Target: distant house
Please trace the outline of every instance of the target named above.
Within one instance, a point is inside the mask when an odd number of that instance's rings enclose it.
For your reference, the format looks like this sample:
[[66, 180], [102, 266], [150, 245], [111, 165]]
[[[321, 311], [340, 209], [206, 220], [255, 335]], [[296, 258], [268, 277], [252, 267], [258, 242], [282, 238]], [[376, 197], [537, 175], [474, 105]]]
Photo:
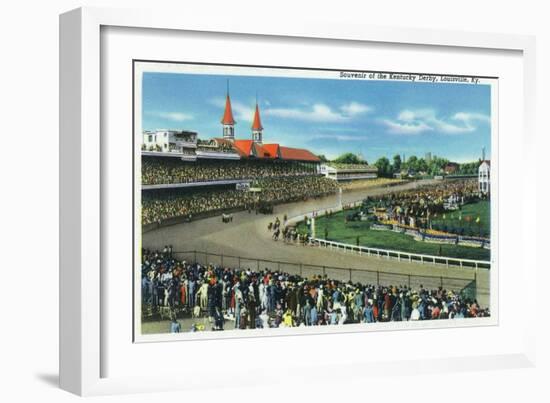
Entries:
[[444, 170], [445, 174], [450, 175], [448, 174], [453, 174], [457, 172], [459, 168], [459, 164], [458, 163], [450, 162], [445, 165]]
[[478, 174], [479, 192], [483, 194], [488, 194], [490, 191], [490, 160], [483, 160], [480, 165], [478, 169]]
[[162, 130], [150, 131], [143, 131], [143, 141], [142, 145], [143, 151], [159, 152], [166, 153], [181, 153], [183, 148], [196, 148], [197, 133], [192, 131], [168, 130], [160, 129]]
[[416, 175], [416, 171], [410, 168], [406, 169], [404, 169], [399, 172], [397, 172], [393, 174], [393, 178], [398, 179], [410, 178], [414, 178]]

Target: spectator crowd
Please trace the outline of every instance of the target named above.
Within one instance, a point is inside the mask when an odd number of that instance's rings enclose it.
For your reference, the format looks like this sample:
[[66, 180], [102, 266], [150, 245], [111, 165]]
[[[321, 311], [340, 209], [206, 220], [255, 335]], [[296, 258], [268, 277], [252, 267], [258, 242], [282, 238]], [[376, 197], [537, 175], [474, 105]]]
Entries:
[[348, 191], [362, 189], [369, 189], [377, 187], [389, 187], [401, 184], [407, 181], [401, 179], [385, 178], [379, 178], [373, 179], [365, 179], [342, 182], [340, 185], [343, 191]]
[[329, 162], [327, 165], [333, 168], [337, 169], [341, 171], [347, 171], [345, 170], [353, 171], [358, 170], [377, 169], [376, 166], [369, 165], [366, 163], [362, 164], [358, 163], [345, 163]]
[[304, 277], [279, 271], [232, 268], [213, 265], [204, 266], [196, 263], [177, 260], [173, 255], [170, 248], [166, 247], [163, 251], [142, 250], [141, 283], [142, 312], [151, 311], [163, 307], [170, 309], [172, 318], [171, 331], [180, 331], [177, 316], [208, 317], [214, 331], [229, 328], [244, 329], [332, 325], [355, 323], [392, 322], [489, 317], [491, 311], [480, 307], [475, 299], [470, 299], [457, 292], [441, 288], [431, 289], [421, 286], [417, 289], [401, 285], [390, 285], [386, 286], [337, 281], [323, 276]]
[[255, 192], [215, 187], [205, 190], [173, 189], [166, 191], [152, 191], [142, 192], [142, 224], [159, 223], [172, 217], [186, 217], [191, 218], [207, 213], [222, 212], [235, 209], [253, 209], [262, 204], [277, 204], [324, 196], [337, 192], [338, 186], [335, 181], [319, 176], [291, 176], [275, 178], [262, 178], [254, 181], [250, 184], [259, 191]]
[[308, 175], [314, 174], [316, 169], [315, 165], [305, 163], [284, 161], [242, 160], [199, 160], [192, 162], [184, 162], [177, 158], [162, 158], [148, 157], [142, 159], [142, 185], [171, 184], [243, 179], [289, 177]]
[[401, 224], [416, 227], [420, 227], [427, 224], [429, 218], [439, 214], [444, 214], [448, 208], [454, 208], [459, 209], [462, 205], [480, 200], [483, 196], [479, 194], [476, 180], [459, 180], [455, 181], [420, 186], [416, 188], [404, 191], [395, 191], [382, 196], [366, 198], [364, 202], [364, 207], [373, 207], [380, 211], [386, 212], [380, 216], [384, 220], [394, 220]]

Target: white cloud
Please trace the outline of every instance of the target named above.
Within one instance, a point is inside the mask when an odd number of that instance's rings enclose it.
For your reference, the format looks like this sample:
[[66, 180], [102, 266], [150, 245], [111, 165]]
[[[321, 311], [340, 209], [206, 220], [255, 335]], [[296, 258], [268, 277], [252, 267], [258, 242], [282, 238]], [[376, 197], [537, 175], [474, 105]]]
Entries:
[[254, 107], [245, 105], [238, 102], [233, 103], [232, 101], [232, 107], [235, 117], [236, 120], [239, 121], [252, 122], [254, 114]]
[[176, 122], [181, 122], [191, 120], [193, 119], [193, 116], [189, 114], [178, 112], [153, 112], [152, 115], [154, 115], [158, 117]]
[[366, 113], [371, 111], [372, 109], [370, 106], [366, 105], [353, 101], [351, 102], [343, 105], [339, 108], [345, 115], [350, 116], [354, 116]]
[[346, 117], [339, 113], [334, 111], [328, 106], [324, 104], [315, 104], [310, 108], [305, 109], [293, 108], [271, 108], [266, 110], [266, 115], [274, 116], [284, 118], [315, 122], [338, 122], [346, 120]]
[[351, 141], [356, 142], [365, 141], [367, 138], [367, 136], [355, 136], [343, 134], [315, 134], [310, 137], [313, 139], [331, 139], [341, 141]]
[[350, 120], [353, 117], [367, 112], [371, 110], [369, 106], [354, 102], [350, 102], [350, 103], [342, 105], [336, 110], [325, 104], [321, 103], [314, 104], [310, 107], [300, 108], [270, 108], [265, 111], [266, 115], [274, 116], [289, 119], [293, 119], [311, 122], [323, 122], [336, 123]]
[[462, 121], [468, 124], [472, 122], [477, 121], [489, 123], [491, 121], [490, 120], [489, 116], [477, 113], [472, 113], [460, 112], [453, 115], [452, 119]]
[[410, 123], [406, 121], [394, 121], [387, 119], [382, 121], [388, 128], [391, 133], [402, 134], [418, 134], [426, 131], [433, 130], [433, 128], [423, 122], [414, 122]]
[[430, 109], [411, 110], [407, 109], [400, 112], [396, 119], [385, 119], [381, 121], [388, 127], [389, 132], [399, 134], [419, 134], [427, 131], [431, 131], [435, 130], [445, 134], [457, 134], [473, 132], [477, 129], [477, 122], [490, 122], [489, 116], [477, 113], [459, 112], [447, 119], [438, 117], [435, 111]]
[[457, 124], [448, 122], [440, 121], [441, 126], [441, 130], [447, 133], [453, 134], [454, 133], [463, 133], [475, 131], [477, 128], [477, 123], [490, 123], [490, 118], [486, 115], [477, 113], [459, 112], [454, 115], [450, 118], [453, 122], [457, 122]]
[[[262, 116], [272, 116], [287, 119], [292, 119], [310, 122], [316, 122], [335, 123], [348, 121], [353, 117], [366, 113], [373, 109], [369, 106], [352, 101], [352, 102], [342, 105], [336, 109], [334, 109], [327, 105], [322, 103], [293, 108], [273, 107], [269, 100], [263, 100], [264, 105], [260, 111]], [[231, 103], [234, 116], [237, 121], [241, 121], [252, 122], [254, 114], [254, 103], [252, 102], [248, 105], [232, 99]], [[220, 115], [225, 107], [225, 98], [215, 98], [210, 100], [211, 104], [220, 108]]]

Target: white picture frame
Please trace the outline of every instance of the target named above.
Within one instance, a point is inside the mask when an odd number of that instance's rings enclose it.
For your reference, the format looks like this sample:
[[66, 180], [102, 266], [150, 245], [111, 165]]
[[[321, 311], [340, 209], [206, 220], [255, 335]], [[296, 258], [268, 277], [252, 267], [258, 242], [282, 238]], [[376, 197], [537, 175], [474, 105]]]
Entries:
[[[144, 383], [139, 376], [110, 376], [103, 362], [110, 352], [106, 350], [102, 317], [107, 315], [107, 308], [103, 302], [101, 282], [104, 246], [101, 233], [102, 179], [105, 175], [100, 134], [102, 130], [101, 111], [101, 28], [118, 27], [248, 35], [258, 38], [289, 38], [297, 42], [305, 38], [386, 44], [396, 44], [475, 49], [479, 52], [497, 50], [520, 52], [522, 60], [524, 97], [523, 108], [523, 131], [524, 157], [534, 145], [535, 40], [530, 36], [374, 27], [305, 21], [298, 25], [249, 20], [245, 24], [238, 18], [218, 20], [194, 18], [182, 21], [178, 14], [167, 11], [119, 10], [96, 8], [81, 8], [60, 16], [60, 292], [60, 384], [62, 388], [80, 395], [89, 395], [179, 389], [205, 386], [203, 381], [182, 376], [163, 377]], [[412, 367], [429, 363], [436, 364], [438, 371], [477, 368], [528, 367], [534, 363], [534, 313], [528, 313], [521, 323], [522, 348], [500, 354], [430, 358], [403, 357], [403, 361], [387, 360], [380, 365], [405, 373]], [[526, 255], [517, 284], [523, 284], [536, 276], [537, 267], [533, 256]], [[368, 374], [360, 358], [356, 361], [343, 358], [334, 360], [331, 365], [353, 368]], [[293, 362], [285, 377], [295, 376], [301, 369]], [[525, 179], [524, 187], [534, 186], [535, 177]], [[526, 222], [522, 231], [533, 230], [535, 224]], [[224, 340], [226, 347], [243, 341]], [[391, 339], [403, 337], [395, 331]], [[248, 342], [262, 344], [262, 338]], [[154, 349], [156, 344], [152, 343], [147, 348]]]

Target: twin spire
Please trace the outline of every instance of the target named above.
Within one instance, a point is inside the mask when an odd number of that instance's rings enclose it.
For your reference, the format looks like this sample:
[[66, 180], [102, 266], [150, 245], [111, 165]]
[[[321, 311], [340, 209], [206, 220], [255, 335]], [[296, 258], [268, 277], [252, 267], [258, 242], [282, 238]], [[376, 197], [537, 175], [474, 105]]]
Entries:
[[[221, 122], [223, 129], [223, 137], [230, 140], [234, 140], [235, 136], [234, 130], [234, 126], [236, 123], [233, 116], [230, 98], [228, 89], [226, 96], [225, 108], [223, 116]], [[256, 98], [256, 104], [255, 111], [251, 128], [252, 130], [252, 137], [253, 141], [258, 143], [262, 143], [262, 134], [263, 128], [261, 122], [259, 108], [258, 103]]]
[[251, 128], [254, 132], [254, 130], [259, 130], [259, 131], [263, 130], [263, 128], [261, 122], [259, 108], [258, 104], [256, 102], [255, 115], [254, 113], [253, 123]]
[[232, 109], [229, 94], [227, 94], [226, 99], [224, 115], [223, 115], [221, 123], [224, 125], [233, 125], [236, 123], [233, 117]]

